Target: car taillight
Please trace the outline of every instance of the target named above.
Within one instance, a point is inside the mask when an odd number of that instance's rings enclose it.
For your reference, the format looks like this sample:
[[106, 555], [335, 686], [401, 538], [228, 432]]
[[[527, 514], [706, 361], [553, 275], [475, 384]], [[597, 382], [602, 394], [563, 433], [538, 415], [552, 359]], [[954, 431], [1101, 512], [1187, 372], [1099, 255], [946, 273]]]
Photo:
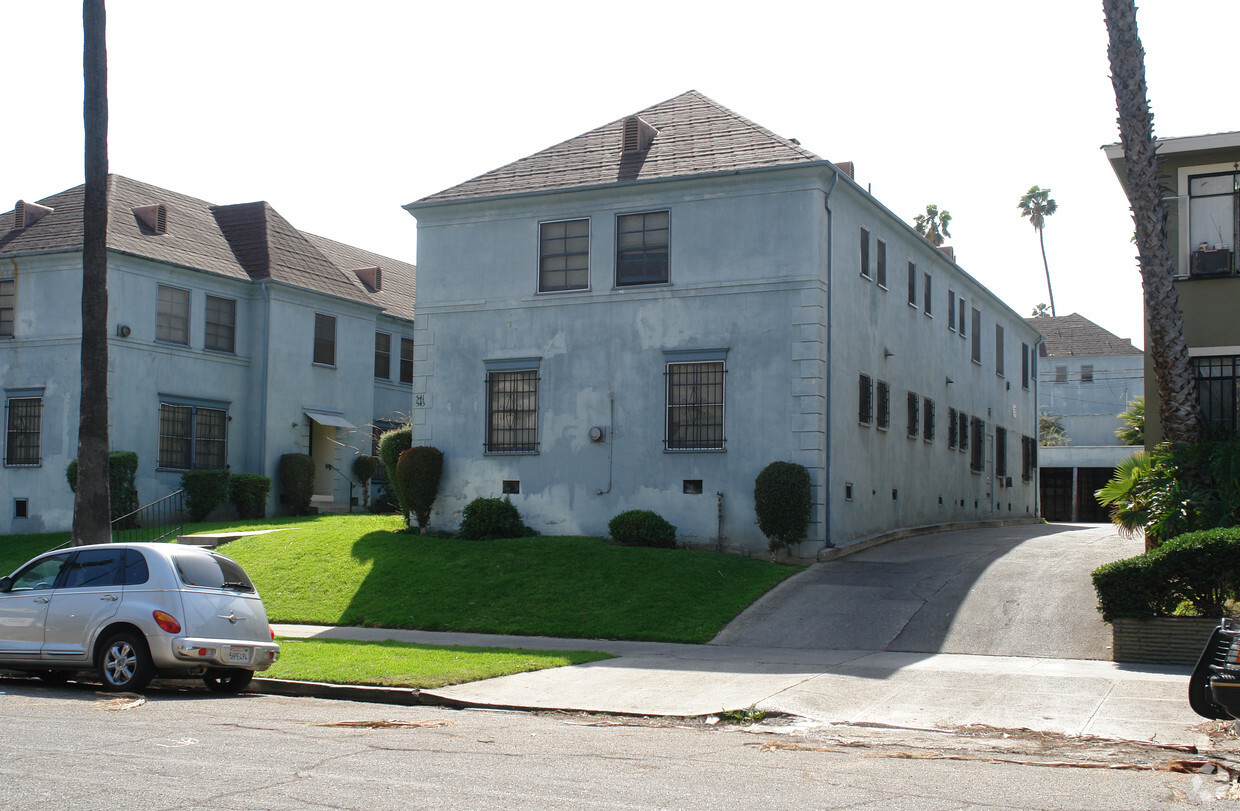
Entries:
[[152, 615], [155, 621], [160, 628], [165, 631], [173, 634], [180, 633], [182, 629], [180, 624], [172, 615], [160, 610], [155, 610]]
[[274, 642], [276, 637], [273, 627], [269, 625], [270, 640]]

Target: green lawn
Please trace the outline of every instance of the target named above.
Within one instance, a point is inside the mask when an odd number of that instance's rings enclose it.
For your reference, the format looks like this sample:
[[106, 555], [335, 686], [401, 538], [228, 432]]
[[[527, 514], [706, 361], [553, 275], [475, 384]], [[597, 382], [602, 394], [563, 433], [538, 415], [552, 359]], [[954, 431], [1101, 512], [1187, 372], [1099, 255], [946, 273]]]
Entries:
[[533, 650], [421, 645], [391, 641], [365, 642], [324, 639], [319, 640], [280, 638], [281, 658], [268, 670], [257, 675], [264, 677], [332, 683], [424, 688], [428, 689], [519, 673], [613, 658], [610, 654], [588, 651], [537, 651]]

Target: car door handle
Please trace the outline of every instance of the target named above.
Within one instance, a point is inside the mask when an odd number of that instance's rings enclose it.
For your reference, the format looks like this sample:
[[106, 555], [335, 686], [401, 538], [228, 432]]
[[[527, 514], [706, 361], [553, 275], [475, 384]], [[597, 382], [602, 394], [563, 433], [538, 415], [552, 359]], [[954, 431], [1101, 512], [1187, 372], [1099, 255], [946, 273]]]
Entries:
[[46, 603], [50, 602], [49, 598], [45, 597], [38, 597], [34, 598], [34, 602], [39, 603]]
[[100, 597], [101, 600], [110, 601], [116, 601], [120, 598], [114, 595], [108, 594]]

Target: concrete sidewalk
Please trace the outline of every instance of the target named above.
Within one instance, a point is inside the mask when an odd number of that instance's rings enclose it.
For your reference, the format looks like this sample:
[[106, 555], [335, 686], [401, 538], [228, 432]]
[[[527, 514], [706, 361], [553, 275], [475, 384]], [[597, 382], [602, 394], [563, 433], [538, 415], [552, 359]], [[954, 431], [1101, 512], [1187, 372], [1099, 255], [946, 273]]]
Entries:
[[1205, 745], [1208, 741], [1187, 701], [1188, 667], [1124, 666], [1109, 662], [1021, 657], [694, 645], [317, 626], [275, 625], [278, 636], [401, 641], [425, 644], [558, 650], [594, 650], [617, 654], [617, 659], [520, 674], [422, 692], [436, 699], [472, 706], [690, 717], [755, 706], [762, 710], [794, 714], [819, 723], [866, 723], [925, 728], [978, 724], [1107, 737]]

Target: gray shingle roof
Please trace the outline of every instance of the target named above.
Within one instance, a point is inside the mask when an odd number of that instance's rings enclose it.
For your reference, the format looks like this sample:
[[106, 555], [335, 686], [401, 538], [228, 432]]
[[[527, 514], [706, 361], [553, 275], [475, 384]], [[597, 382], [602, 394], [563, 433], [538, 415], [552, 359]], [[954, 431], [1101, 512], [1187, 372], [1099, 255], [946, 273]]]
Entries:
[[1066, 316], [1025, 318], [1026, 322], [1043, 334], [1045, 340], [1041, 356], [1090, 356], [1113, 355], [1142, 355], [1142, 351], [1132, 345], [1130, 339], [1122, 339], [1080, 315], [1075, 313]]
[[[114, 174], [108, 176], [108, 247], [113, 251], [244, 280], [272, 280], [333, 296], [383, 307], [388, 314], [404, 319], [413, 319], [416, 268], [409, 264], [299, 231], [264, 201], [221, 206]], [[0, 214], [0, 255], [81, 251], [84, 185], [36, 201], [54, 210], [26, 228], [14, 229], [14, 210]], [[133, 207], [163, 203], [167, 210], [167, 233], [157, 234], [141, 223], [132, 211]], [[371, 293], [352, 271], [369, 265], [382, 268], [383, 290]]]
[[414, 205], [643, 180], [766, 167], [822, 160], [817, 155], [739, 115], [698, 92], [692, 90], [635, 114], [658, 130], [647, 152], [623, 154], [621, 149], [624, 117], [544, 150], [417, 201]]

